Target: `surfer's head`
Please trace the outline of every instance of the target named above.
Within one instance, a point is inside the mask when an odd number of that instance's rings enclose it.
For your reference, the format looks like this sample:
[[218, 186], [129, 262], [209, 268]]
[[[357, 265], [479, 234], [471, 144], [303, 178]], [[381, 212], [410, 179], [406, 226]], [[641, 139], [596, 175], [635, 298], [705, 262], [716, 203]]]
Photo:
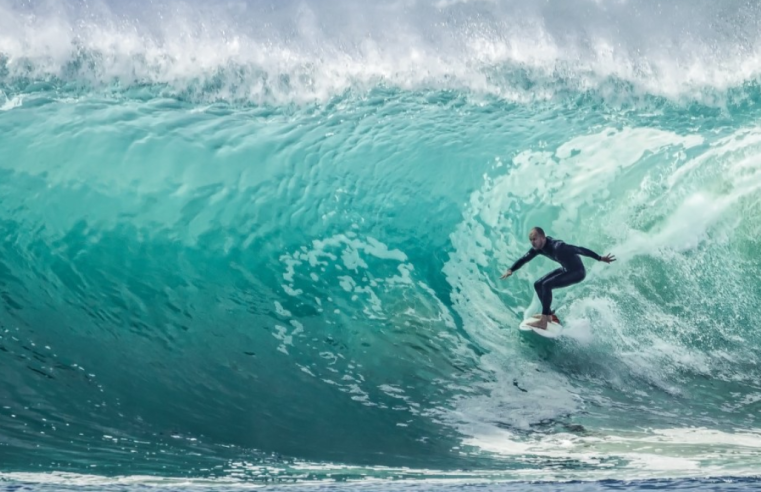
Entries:
[[529, 235], [529, 239], [533, 248], [538, 250], [542, 249], [545, 245], [546, 241], [546, 237], [545, 233], [543, 229], [539, 227], [535, 227], [531, 229]]

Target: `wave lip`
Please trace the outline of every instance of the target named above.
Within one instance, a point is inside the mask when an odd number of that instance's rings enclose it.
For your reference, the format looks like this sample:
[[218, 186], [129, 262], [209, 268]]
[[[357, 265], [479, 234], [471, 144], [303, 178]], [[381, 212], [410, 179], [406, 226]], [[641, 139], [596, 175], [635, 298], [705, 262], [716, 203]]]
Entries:
[[756, 82], [761, 71], [761, 37], [755, 26], [758, 8], [738, 3], [675, 2], [665, 7], [656, 2], [593, 2], [578, 0], [537, 6], [527, 2], [409, 2], [408, 6], [387, 1], [374, 6], [358, 6], [339, 0], [313, 7], [290, 1], [267, 8], [257, 5], [204, 6], [180, 2], [153, 2], [147, 7], [136, 2], [123, 5], [105, 2], [97, 8], [75, 3], [51, 2], [44, 8], [0, 2], [0, 88], [11, 95], [52, 85], [55, 89], [130, 91], [150, 86], [169, 95], [195, 99], [264, 103], [323, 101], [349, 91], [362, 93], [379, 86], [403, 89], [465, 90], [521, 102], [592, 91], [614, 99], [622, 89], [632, 96], [644, 94], [710, 103], [722, 92]]

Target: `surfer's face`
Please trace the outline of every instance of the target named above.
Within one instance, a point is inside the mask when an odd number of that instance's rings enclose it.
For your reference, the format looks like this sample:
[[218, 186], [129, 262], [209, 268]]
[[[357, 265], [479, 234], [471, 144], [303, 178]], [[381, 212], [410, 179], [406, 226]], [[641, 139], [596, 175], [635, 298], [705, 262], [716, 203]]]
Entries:
[[540, 234], [536, 231], [532, 230], [529, 235], [529, 239], [533, 248], [539, 250], [543, 248], [546, 242], [546, 236]]

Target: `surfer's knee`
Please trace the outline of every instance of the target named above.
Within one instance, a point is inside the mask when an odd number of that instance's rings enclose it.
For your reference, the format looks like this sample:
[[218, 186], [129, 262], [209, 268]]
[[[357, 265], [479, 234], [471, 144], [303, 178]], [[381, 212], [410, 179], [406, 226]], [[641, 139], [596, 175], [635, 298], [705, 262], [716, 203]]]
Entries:
[[544, 280], [540, 279], [536, 281], [535, 280], [534, 285], [535, 290], [537, 293], [541, 293], [544, 287], [543, 286], [543, 281]]

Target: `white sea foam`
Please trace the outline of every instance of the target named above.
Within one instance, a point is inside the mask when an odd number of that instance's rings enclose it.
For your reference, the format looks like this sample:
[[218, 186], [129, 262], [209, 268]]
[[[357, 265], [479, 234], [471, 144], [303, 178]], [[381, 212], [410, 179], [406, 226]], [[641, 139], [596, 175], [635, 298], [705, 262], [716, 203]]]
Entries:
[[9, 0], [0, 0], [0, 81], [54, 80], [92, 84], [102, 88], [127, 88], [152, 84], [165, 85], [170, 93], [224, 100], [271, 101], [321, 101], [349, 90], [365, 91], [379, 85], [408, 89], [460, 89], [515, 100], [545, 99], [567, 91], [592, 90], [614, 99], [622, 97], [622, 89], [631, 96], [644, 93], [716, 103], [717, 93], [755, 80], [761, 72], [760, 37], [753, 23], [757, 8], [728, 1], [715, 5], [704, 2], [599, 2], [580, 0], [537, 3], [521, 1], [426, 2], [413, 0], [358, 4], [346, 1], [320, 2], [319, 6], [293, 1], [279, 2], [275, 5], [239, 2], [209, 5], [176, 1], [120, 4], [115, 2], [72, 4], [57, 0], [23, 7]]

